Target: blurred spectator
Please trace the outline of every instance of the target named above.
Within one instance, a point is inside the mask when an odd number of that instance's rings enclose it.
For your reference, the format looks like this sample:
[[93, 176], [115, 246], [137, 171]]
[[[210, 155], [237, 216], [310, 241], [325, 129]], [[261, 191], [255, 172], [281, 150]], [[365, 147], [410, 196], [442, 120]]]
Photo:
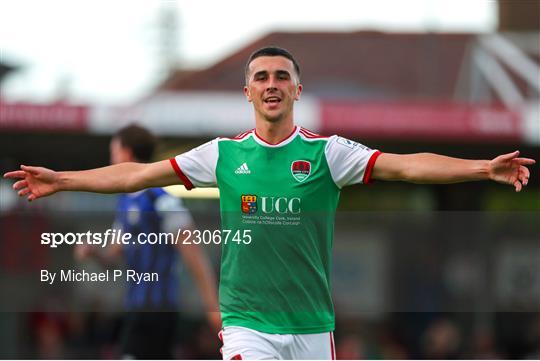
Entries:
[[427, 329], [423, 335], [422, 340], [422, 349], [423, 357], [427, 359], [454, 359], [459, 357], [460, 348], [462, 340], [462, 336], [459, 329], [454, 322], [446, 318], [441, 318], [434, 321]]
[[364, 342], [359, 335], [352, 333], [354, 334], [347, 334], [336, 343], [336, 357], [339, 359], [352, 360], [367, 359], [367, 354], [365, 348]]
[[479, 328], [475, 333], [473, 337], [472, 350], [472, 355], [464, 355], [466, 358], [470, 357], [474, 359], [480, 359], [485, 360], [492, 359], [498, 359], [502, 358], [500, 354], [496, 351], [495, 342], [492, 333], [489, 329], [485, 328]]
[[390, 333], [390, 329], [382, 329], [383, 334], [378, 338], [378, 343], [380, 355], [382, 359], [407, 359], [409, 356], [407, 349], [394, 337]]
[[37, 349], [37, 357], [41, 359], [54, 359], [65, 358], [65, 341], [64, 341], [66, 332], [65, 313], [50, 313], [36, 312], [30, 318], [30, 330], [33, 330], [33, 335], [35, 338]]

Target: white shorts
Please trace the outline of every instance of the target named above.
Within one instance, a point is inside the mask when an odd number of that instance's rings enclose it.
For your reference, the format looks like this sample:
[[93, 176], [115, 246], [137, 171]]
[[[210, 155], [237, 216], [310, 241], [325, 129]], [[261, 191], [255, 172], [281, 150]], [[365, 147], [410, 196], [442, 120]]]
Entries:
[[318, 359], [335, 360], [335, 351], [333, 333], [329, 332], [312, 334], [270, 334], [243, 327], [231, 326], [225, 328], [219, 333], [219, 337], [223, 344], [221, 351], [224, 360], [228, 360], [273, 359], [277, 360], [288, 359]]

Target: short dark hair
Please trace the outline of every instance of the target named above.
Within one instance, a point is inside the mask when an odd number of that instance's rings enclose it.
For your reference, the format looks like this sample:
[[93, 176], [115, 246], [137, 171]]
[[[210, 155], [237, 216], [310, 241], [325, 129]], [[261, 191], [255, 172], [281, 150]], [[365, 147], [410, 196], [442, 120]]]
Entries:
[[157, 143], [156, 137], [147, 129], [135, 124], [131, 124], [119, 130], [114, 136], [114, 138], [118, 139], [123, 147], [130, 149], [137, 160], [141, 162], [148, 162], [152, 159]]
[[259, 57], [268, 56], [282, 56], [288, 59], [293, 63], [295, 72], [297, 73], [298, 78], [300, 78], [300, 68], [298, 63], [291, 53], [285, 49], [279, 47], [273, 46], [269, 46], [257, 50], [250, 55], [246, 64], [245, 69], [245, 77], [247, 82], [248, 78], [249, 66], [251, 62], [255, 59]]

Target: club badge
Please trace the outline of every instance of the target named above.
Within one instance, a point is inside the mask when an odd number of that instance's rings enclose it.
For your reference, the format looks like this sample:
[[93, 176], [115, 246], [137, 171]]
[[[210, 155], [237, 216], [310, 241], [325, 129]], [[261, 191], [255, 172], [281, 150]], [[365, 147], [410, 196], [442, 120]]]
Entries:
[[301, 160], [296, 160], [298, 161], [293, 161], [291, 165], [291, 171], [293, 178], [299, 182], [304, 182], [309, 176], [311, 172], [311, 164], [309, 161]]

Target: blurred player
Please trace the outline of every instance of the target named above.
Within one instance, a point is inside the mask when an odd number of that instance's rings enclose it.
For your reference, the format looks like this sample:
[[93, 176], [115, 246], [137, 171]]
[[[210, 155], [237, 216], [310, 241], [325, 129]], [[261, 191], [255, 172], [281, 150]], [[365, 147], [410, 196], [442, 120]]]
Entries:
[[[156, 358], [173, 358], [172, 350], [175, 343], [175, 335], [178, 325], [177, 311], [180, 306], [179, 294], [180, 290], [178, 269], [180, 253], [195, 280], [208, 309], [218, 311], [216, 283], [209, 262], [204, 253], [197, 245], [145, 244], [131, 244], [123, 245], [115, 243], [109, 244], [103, 253], [100, 248], [86, 244], [75, 247], [75, 257], [82, 261], [92, 256], [106, 267], [119, 262], [123, 256], [127, 269], [134, 270], [139, 274], [147, 272], [156, 272], [159, 276], [159, 282], [130, 282], [127, 287], [127, 293], [125, 299], [126, 312], [122, 337], [122, 357], [139, 359]], [[121, 195], [118, 201], [114, 228], [132, 234], [132, 239], [137, 239], [139, 234], [175, 233], [180, 229], [193, 229], [193, 223], [190, 213], [182, 204], [180, 200], [168, 194], [161, 188], [150, 188], [138, 192]], [[146, 129], [132, 124], [118, 131], [110, 142], [111, 165], [126, 162], [149, 162], [152, 158], [156, 144], [156, 138]], [[220, 329], [218, 313], [211, 313], [210, 321], [216, 329]]]
[[228, 230], [234, 235], [227, 244], [222, 243], [222, 258], [220, 282], [220, 306], [223, 322], [223, 358], [228, 359], [335, 359], [333, 338], [334, 316], [330, 288], [330, 263], [333, 238], [334, 216], [341, 188], [350, 184], [368, 183], [372, 180], [398, 180], [419, 183], [451, 183], [480, 180], [491, 180], [511, 185], [519, 192], [527, 183], [530, 175], [526, 165], [534, 164], [535, 160], [518, 157], [518, 151], [487, 160], [466, 160], [427, 153], [400, 155], [380, 152], [338, 136], [322, 137], [293, 123], [293, 103], [301, 98], [300, 68], [291, 54], [280, 48], [270, 47], [258, 50], [250, 56], [246, 65], [244, 94], [254, 108], [255, 128], [232, 139], [218, 138], [175, 158], [150, 164], [126, 163], [110, 167], [78, 172], [57, 172], [41, 167], [22, 166], [20, 170], [6, 173], [5, 177], [19, 179], [14, 185], [20, 196], [25, 196], [31, 201], [58, 191], [77, 190], [100, 192], [131, 192], [146, 188], [174, 184], [180, 179], [187, 188], [219, 186], [223, 234]]

